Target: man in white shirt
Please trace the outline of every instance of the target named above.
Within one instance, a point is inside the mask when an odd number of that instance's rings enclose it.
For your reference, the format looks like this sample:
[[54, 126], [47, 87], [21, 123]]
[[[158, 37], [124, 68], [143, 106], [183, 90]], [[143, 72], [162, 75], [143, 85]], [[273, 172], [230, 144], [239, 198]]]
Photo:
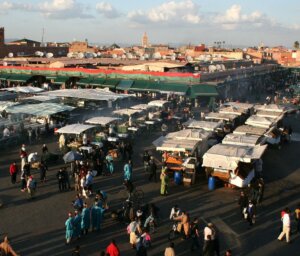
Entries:
[[291, 223], [290, 216], [290, 210], [287, 208], [285, 211], [285, 212], [282, 218], [282, 231], [278, 237], [278, 241], [279, 240], [281, 241], [284, 236], [286, 236], [286, 242], [289, 243], [290, 243], [290, 227]]
[[211, 236], [211, 240], [214, 240], [214, 236], [212, 226], [213, 228], [213, 224], [212, 223], [208, 223], [208, 224], [204, 229], [204, 240], [206, 241], [210, 240], [208, 238], [208, 236]]
[[10, 132], [8, 128], [6, 127], [3, 131], [3, 137], [9, 137], [10, 136]]

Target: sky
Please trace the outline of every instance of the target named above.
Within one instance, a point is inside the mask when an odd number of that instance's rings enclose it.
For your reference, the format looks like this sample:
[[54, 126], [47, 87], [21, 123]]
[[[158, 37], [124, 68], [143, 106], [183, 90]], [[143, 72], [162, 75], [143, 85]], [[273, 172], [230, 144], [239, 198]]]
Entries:
[[28, 38], [34, 40], [41, 41], [44, 28], [44, 42], [70, 42], [74, 40], [83, 40], [88, 39], [89, 43], [104, 44], [118, 43], [123, 44], [141, 44], [141, 39], [144, 32], [148, 34], [150, 43], [179, 44], [197, 44], [204, 43], [211, 46], [217, 41], [225, 42], [225, 46], [229, 47], [240, 46], [256, 46], [262, 44], [272, 46], [284, 45], [291, 48], [296, 40], [300, 41], [300, 7], [299, 0], [168, 0], [109, 0], [105, 1], [97, 0], [0, 0], [0, 27], [5, 27], [5, 37], [13, 39]]

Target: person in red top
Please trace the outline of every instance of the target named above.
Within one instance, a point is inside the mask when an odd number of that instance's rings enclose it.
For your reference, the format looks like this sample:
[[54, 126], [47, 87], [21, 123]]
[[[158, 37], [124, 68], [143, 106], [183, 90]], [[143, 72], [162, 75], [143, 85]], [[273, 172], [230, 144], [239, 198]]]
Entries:
[[18, 165], [17, 167], [16, 162], [14, 162], [10, 165], [9, 172], [10, 170], [11, 179], [11, 183], [14, 184], [16, 183], [16, 179], [18, 171]]
[[120, 252], [116, 244], [114, 239], [112, 239], [110, 244], [108, 245], [106, 249], [106, 253], [110, 256], [120, 256]]

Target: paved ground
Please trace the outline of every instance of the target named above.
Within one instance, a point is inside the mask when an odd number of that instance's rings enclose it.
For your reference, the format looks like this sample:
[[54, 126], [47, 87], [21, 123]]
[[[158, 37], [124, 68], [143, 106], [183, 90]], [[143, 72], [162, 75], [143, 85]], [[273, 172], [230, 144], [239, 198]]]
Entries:
[[[219, 228], [222, 253], [227, 248], [231, 248], [234, 255], [299, 255], [299, 235], [292, 235], [293, 243], [288, 245], [284, 242], [277, 241], [280, 225], [280, 210], [289, 205], [293, 210], [300, 201], [299, 197], [300, 171], [299, 148], [300, 142], [296, 140], [283, 146], [281, 150], [269, 149], [264, 157], [264, 171], [266, 183], [265, 200], [258, 210], [257, 222], [251, 230], [247, 229], [248, 225], [239, 217], [237, 204], [238, 190], [225, 188], [219, 188], [212, 192], [208, 191], [206, 181], [201, 177], [196, 184], [190, 188], [172, 185], [169, 197], [160, 197], [159, 192], [159, 183], [148, 183], [144, 174], [140, 155], [159, 134], [157, 133], [149, 135], [143, 134], [135, 141], [134, 150], [134, 181], [145, 193], [145, 201], [157, 203], [161, 210], [161, 222], [157, 233], [153, 235], [153, 246], [148, 255], [163, 255], [163, 251], [168, 243], [166, 235], [171, 226], [168, 216], [171, 206], [175, 203], [189, 212], [192, 218], [198, 216], [201, 220], [202, 228], [208, 220], [214, 223]], [[36, 199], [28, 201], [25, 193], [20, 192], [19, 184], [11, 185], [8, 173], [8, 166], [15, 159], [19, 162], [18, 154], [19, 144], [6, 150], [0, 146], [0, 197], [4, 204], [0, 211], [0, 234], [9, 234], [13, 247], [23, 255], [52, 255], [71, 255], [71, 251], [77, 243], [81, 245], [82, 255], [98, 255], [107, 245], [111, 238], [115, 238], [124, 256], [136, 254], [130, 249], [125, 225], [112, 221], [108, 214], [105, 219], [102, 231], [98, 233], [90, 233], [85, 237], [69, 246], [64, 245], [64, 224], [68, 211], [72, 210], [71, 203], [75, 195], [74, 191], [59, 193], [55, 176], [58, 166], [51, 166], [48, 175], [49, 182], [39, 185]], [[121, 204], [118, 195], [122, 180], [121, 175], [123, 163], [119, 163], [116, 173], [113, 177], [98, 177], [95, 186], [108, 192], [111, 208], [116, 208]], [[177, 255], [199, 255], [199, 251], [192, 254], [189, 250], [189, 242], [179, 240], [175, 242]], [[293, 116], [285, 121], [292, 124], [296, 133], [300, 133], [299, 119]], [[57, 148], [54, 138], [48, 138], [46, 142], [53, 152]], [[41, 144], [27, 146], [29, 152], [40, 152]]]

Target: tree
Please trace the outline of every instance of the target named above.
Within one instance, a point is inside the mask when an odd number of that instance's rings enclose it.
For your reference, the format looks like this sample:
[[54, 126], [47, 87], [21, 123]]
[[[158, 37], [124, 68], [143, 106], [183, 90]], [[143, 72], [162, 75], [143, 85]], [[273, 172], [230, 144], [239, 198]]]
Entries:
[[294, 43], [294, 47], [295, 49], [299, 49], [300, 46], [299, 41], [295, 41]]

